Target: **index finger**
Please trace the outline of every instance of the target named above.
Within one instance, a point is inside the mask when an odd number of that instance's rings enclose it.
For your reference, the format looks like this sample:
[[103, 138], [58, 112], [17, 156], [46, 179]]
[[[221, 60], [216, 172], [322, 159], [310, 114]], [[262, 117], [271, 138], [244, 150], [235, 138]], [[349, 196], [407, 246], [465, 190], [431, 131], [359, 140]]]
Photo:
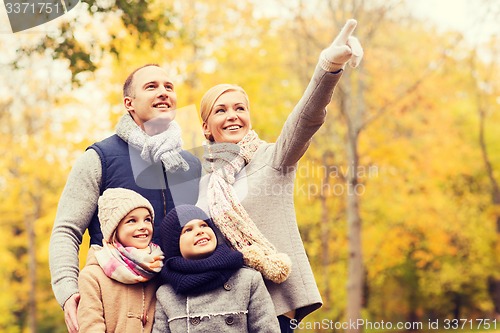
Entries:
[[355, 29], [357, 24], [357, 21], [353, 19], [349, 19], [341, 30], [339, 34], [335, 40], [335, 44], [345, 45], [346, 44], [348, 39], [351, 35]]

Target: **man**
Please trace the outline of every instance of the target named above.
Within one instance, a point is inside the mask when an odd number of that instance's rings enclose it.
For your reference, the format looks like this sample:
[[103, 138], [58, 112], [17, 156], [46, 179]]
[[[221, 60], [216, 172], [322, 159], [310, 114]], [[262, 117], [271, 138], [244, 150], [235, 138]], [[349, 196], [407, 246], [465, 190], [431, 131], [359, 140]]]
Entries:
[[129, 75], [123, 87], [124, 105], [128, 113], [121, 118], [116, 128], [116, 134], [89, 147], [86, 151], [74, 164], [60, 199], [50, 242], [49, 257], [53, 291], [65, 314], [65, 320], [69, 333], [75, 333], [79, 330], [76, 316], [79, 299], [78, 286], [79, 263], [78, 254], [84, 232], [88, 229], [91, 239], [91, 244], [102, 244], [102, 236], [96, 210], [99, 197], [106, 188], [122, 187], [131, 189], [138, 192], [150, 201], [155, 211], [155, 226], [159, 225], [167, 213], [178, 204], [195, 204], [198, 196], [198, 183], [201, 172], [201, 166], [199, 160], [191, 154], [181, 149], [180, 128], [174, 120], [177, 98], [174, 86], [167, 72], [157, 65], [148, 64], [137, 69]]

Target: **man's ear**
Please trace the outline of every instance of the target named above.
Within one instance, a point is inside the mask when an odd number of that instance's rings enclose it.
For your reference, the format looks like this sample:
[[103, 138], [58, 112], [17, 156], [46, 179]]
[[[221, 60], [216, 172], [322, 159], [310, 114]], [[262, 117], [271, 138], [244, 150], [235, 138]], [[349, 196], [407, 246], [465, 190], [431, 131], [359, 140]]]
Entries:
[[126, 96], [125, 98], [124, 96], [123, 103], [125, 108], [129, 113], [133, 111], [134, 111], [132, 104], [132, 97], [128, 96]]

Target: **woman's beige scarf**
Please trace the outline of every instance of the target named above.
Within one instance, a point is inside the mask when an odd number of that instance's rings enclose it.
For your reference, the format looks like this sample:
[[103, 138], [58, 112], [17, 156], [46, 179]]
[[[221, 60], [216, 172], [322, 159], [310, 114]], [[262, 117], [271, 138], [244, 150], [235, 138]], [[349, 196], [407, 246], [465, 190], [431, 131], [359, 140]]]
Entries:
[[235, 177], [252, 158], [262, 142], [254, 131], [250, 131], [239, 143], [210, 143], [205, 146], [204, 167], [208, 173], [211, 173], [207, 191], [209, 211], [214, 222], [219, 229], [232, 246], [243, 254], [245, 264], [259, 271], [267, 279], [277, 283], [285, 282], [291, 271], [291, 261], [287, 254], [277, 252], [276, 248], [270, 243], [257, 227], [241, 204], [233, 187]]

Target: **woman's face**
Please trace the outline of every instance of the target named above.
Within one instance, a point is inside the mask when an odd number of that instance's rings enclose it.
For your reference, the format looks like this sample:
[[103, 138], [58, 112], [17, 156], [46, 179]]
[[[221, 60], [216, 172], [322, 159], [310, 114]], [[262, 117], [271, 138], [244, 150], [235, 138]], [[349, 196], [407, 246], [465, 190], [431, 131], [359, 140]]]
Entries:
[[222, 94], [215, 102], [206, 121], [203, 124], [203, 129], [206, 137], [210, 138], [217, 143], [227, 142], [225, 143], [237, 143], [248, 133], [251, 128], [250, 116], [247, 101], [245, 95], [239, 91], [229, 91]]

